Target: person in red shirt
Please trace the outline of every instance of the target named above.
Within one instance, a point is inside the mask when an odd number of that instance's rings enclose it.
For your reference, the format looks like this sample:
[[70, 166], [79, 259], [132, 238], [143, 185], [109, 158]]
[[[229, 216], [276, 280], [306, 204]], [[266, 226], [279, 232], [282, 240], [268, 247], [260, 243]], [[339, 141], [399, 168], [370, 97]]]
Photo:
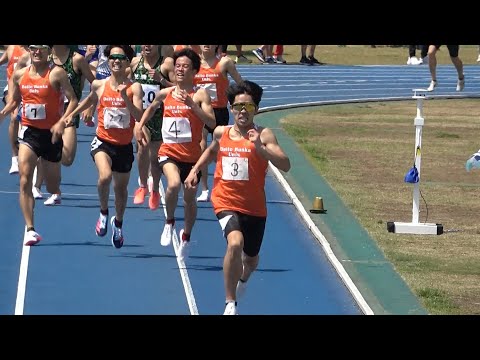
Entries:
[[272, 130], [255, 124], [253, 117], [257, 114], [263, 91], [259, 85], [250, 81], [244, 81], [238, 84], [233, 82], [227, 89], [227, 96], [235, 124], [228, 126], [217, 126], [214, 131], [212, 142], [192, 168], [184, 183], [187, 189], [197, 186], [199, 169], [210, 162], [216, 160], [216, 166], [211, 201], [227, 242], [227, 247], [223, 265], [226, 300], [224, 315], [237, 315], [237, 300], [245, 291], [247, 281], [259, 263], [259, 253], [263, 239], [267, 216], [266, 199], [264, 186], [269, 161], [279, 169], [286, 172], [290, 170], [290, 160], [278, 143]]

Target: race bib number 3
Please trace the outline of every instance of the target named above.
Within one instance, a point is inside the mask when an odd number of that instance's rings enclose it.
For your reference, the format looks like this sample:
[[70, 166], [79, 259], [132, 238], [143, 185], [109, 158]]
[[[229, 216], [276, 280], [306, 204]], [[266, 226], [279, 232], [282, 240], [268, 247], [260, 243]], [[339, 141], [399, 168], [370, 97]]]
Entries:
[[249, 180], [248, 167], [248, 158], [234, 157], [228, 157], [224, 156], [222, 159], [222, 179], [227, 180], [240, 180], [247, 181]]
[[186, 143], [192, 141], [192, 133], [189, 120], [187, 118], [175, 117], [164, 117], [162, 127], [162, 135], [164, 143]]
[[24, 114], [27, 119], [32, 120], [45, 120], [46, 118], [46, 105], [44, 104], [30, 104], [26, 103], [28, 104], [24, 104]]
[[118, 108], [108, 107], [104, 109], [104, 128], [106, 129], [117, 128], [122, 129], [126, 129], [130, 127], [130, 114], [127, 108]]
[[156, 94], [159, 90], [160, 89], [159, 85], [158, 85], [141, 84], [144, 93], [143, 100], [143, 109], [146, 109], [154, 101]]

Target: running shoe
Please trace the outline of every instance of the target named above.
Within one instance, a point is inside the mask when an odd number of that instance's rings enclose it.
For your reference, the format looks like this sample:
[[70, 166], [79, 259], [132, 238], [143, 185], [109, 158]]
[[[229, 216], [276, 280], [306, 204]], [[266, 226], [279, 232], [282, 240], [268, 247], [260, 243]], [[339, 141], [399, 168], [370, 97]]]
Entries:
[[59, 194], [52, 194], [44, 203], [44, 205], [49, 206], [57, 205], [61, 204], [61, 195]]
[[97, 236], [102, 237], [106, 235], [108, 226], [108, 221], [107, 223], [108, 218], [107, 215], [104, 215], [100, 213], [99, 217], [97, 221], [95, 230]]
[[238, 315], [237, 307], [237, 303], [235, 302], [227, 302], [225, 308], [223, 315]]
[[29, 230], [31, 231], [27, 231], [24, 236], [24, 245], [27, 246], [32, 246], [38, 244], [42, 239], [42, 238], [38, 233], [33, 230]]
[[183, 239], [184, 229], [181, 229], [179, 233], [179, 239], [180, 245], [179, 243], [178, 258], [183, 261], [188, 257], [188, 256], [190, 245], [190, 240], [185, 240]]
[[114, 247], [118, 249], [122, 247], [124, 242], [124, 236], [123, 238], [122, 228], [120, 228], [115, 225], [115, 216], [112, 216], [110, 222], [112, 229], [112, 233], [111, 242]]

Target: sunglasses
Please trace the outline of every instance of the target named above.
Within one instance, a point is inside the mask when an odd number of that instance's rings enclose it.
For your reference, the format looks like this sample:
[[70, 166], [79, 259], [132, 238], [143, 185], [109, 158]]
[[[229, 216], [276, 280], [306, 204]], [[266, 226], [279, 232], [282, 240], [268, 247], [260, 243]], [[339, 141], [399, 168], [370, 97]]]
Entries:
[[47, 45], [29, 45], [29, 49], [32, 51], [38, 50], [41, 49], [47, 49], [51, 48]]
[[128, 57], [124, 54], [112, 54], [108, 56], [108, 59], [111, 60], [120, 60], [120, 61], [128, 59], [126, 58]]
[[256, 105], [253, 103], [235, 103], [231, 105], [231, 107], [232, 109], [239, 112], [243, 110], [241, 109], [245, 109], [248, 112], [254, 112], [256, 109]]

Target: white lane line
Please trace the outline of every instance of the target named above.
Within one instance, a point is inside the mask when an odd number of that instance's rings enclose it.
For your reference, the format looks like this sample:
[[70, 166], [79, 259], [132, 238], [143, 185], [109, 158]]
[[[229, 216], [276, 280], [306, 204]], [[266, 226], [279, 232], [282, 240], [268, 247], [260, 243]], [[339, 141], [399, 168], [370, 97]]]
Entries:
[[373, 311], [363, 297], [360, 292], [351, 279], [341, 263], [337, 258], [331, 248], [329, 242], [314, 223], [297, 197], [281, 173], [273, 164], [269, 163], [269, 167], [273, 172], [278, 180], [285, 190], [309, 228], [322, 246], [327, 257], [344, 283], [347, 288], [350, 292], [365, 315], [374, 315]]
[[[31, 246], [24, 246], [22, 241], [22, 251], [16, 301], [15, 311], [15, 315], [23, 315], [27, 276], [30, 250]], [[187, 268], [184, 260], [182, 260], [177, 256], [177, 262], [185, 292], [189, 309], [191, 315], [199, 315], [193, 291], [188, 274]], [[174, 248], [175, 255], [178, 254], [179, 246], [179, 241], [176, 230], [173, 235], [173, 239], [172, 243]], [[160, 180], [159, 188], [163, 203], [165, 197], [165, 193], [162, 182]], [[98, 194], [86, 194], [62, 193], [62, 195], [93, 196], [98, 196]], [[0, 193], [11, 194], [17, 194], [20, 192], [6, 191], [0, 191]], [[166, 219], [166, 208], [164, 205], [164, 214]], [[25, 234], [26, 232], [26, 226], [25, 228]]]
[[[191, 315], [199, 315], [198, 309], [196, 303], [195, 298], [186, 267], [185, 261], [179, 258], [178, 254], [180, 243], [176, 231], [174, 231], [172, 243], [176, 257], [181, 277], [184, 288], [187, 301]], [[159, 184], [159, 188], [163, 201], [165, 198], [165, 193], [162, 181], [161, 180]], [[167, 217], [166, 206], [163, 207], [165, 218]]]
[[[30, 250], [31, 246], [24, 246], [22, 238], [22, 252], [20, 264], [19, 278], [18, 283], [16, 300], [15, 311], [14, 315], [23, 315], [24, 309], [24, 304], [25, 298], [28, 267]], [[27, 229], [25, 225], [24, 236], [25, 236]]]

